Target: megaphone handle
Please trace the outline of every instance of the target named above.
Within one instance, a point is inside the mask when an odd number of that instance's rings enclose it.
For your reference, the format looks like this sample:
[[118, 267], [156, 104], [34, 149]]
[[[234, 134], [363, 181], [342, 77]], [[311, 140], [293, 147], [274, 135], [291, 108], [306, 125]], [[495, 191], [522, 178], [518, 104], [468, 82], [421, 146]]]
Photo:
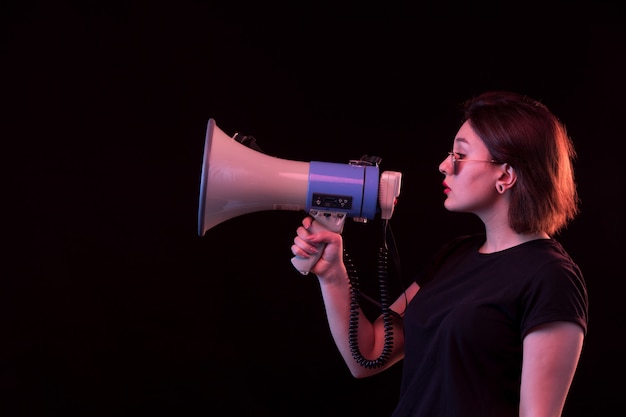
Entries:
[[[312, 233], [316, 233], [322, 230], [330, 230], [339, 233], [341, 233], [343, 229], [343, 225], [345, 221], [345, 216], [338, 218], [334, 216], [325, 216], [317, 211], [310, 214], [320, 220], [314, 220], [309, 228]], [[295, 256], [290, 260], [294, 266], [301, 274], [306, 275], [310, 272], [311, 269], [319, 259], [326, 245], [323, 243], [316, 248], [319, 250], [308, 258]]]

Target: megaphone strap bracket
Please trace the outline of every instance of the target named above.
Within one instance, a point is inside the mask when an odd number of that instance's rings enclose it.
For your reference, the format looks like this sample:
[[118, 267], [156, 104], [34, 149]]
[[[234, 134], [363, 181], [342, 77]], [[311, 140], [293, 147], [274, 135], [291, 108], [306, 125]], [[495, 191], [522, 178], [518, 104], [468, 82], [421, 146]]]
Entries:
[[352, 165], [371, 166], [378, 166], [382, 160], [382, 158], [377, 156], [372, 156], [364, 155], [358, 160], [351, 160], [348, 162]]

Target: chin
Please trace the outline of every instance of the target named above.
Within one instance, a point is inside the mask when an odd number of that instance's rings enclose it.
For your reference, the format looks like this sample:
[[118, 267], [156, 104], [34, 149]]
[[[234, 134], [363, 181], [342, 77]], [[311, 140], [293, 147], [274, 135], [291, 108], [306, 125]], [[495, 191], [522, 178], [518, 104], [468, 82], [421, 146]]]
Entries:
[[458, 212], [462, 213], [464, 212], [468, 212], [468, 210], [464, 209], [461, 207], [456, 206], [448, 200], [445, 200], [443, 206], [444, 204], [444, 208], [451, 212]]

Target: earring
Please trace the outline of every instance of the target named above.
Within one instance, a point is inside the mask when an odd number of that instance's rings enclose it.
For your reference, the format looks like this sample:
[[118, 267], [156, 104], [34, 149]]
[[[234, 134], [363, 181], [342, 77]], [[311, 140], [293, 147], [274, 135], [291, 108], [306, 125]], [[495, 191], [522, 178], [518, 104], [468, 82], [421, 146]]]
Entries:
[[497, 190], [501, 193], [505, 192], [504, 191], [504, 186], [502, 184], [498, 184], [497, 186]]

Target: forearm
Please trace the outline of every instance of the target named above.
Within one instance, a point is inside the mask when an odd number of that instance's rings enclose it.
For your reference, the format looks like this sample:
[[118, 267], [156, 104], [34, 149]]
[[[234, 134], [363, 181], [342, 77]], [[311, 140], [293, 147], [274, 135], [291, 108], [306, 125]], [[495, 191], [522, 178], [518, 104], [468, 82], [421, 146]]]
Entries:
[[[329, 326], [334, 342], [353, 376], [359, 378], [370, 376], [378, 373], [395, 363], [397, 359], [389, 361], [386, 365], [370, 369], [361, 365], [353, 356], [349, 340], [351, 325], [350, 321], [351, 291], [348, 275], [344, 270], [335, 271], [332, 277], [327, 276], [319, 281]], [[364, 359], [374, 360], [380, 356], [384, 346], [384, 328], [381, 321], [371, 322], [359, 308], [357, 340], [359, 350]]]

